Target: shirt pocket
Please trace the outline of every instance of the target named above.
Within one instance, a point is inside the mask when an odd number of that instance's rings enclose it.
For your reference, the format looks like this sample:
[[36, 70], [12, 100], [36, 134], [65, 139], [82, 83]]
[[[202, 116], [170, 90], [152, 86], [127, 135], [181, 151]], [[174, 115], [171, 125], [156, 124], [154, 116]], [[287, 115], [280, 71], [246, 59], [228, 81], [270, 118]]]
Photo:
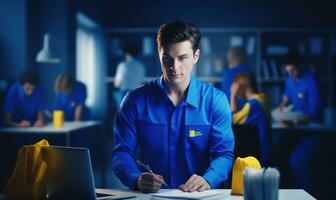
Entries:
[[210, 125], [187, 125], [185, 130], [185, 134], [186, 142], [187, 146], [193, 149], [193, 151], [197, 151], [199, 153], [203, 153], [208, 150], [209, 140], [210, 131], [211, 127]]

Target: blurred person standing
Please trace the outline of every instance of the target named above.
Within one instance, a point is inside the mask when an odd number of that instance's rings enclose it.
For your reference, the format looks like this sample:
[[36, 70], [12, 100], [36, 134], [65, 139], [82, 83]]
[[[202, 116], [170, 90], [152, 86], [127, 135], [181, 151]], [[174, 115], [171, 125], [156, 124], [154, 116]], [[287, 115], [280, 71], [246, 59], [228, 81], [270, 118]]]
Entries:
[[115, 94], [115, 96], [117, 107], [120, 105], [122, 99], [125, 95], [128, 92], [138, 87], [145, 81], [145, 77], [146, 73], [144, 65], [136, 58], [138, 56], [139, 52], [139, 48], [137, 44], [135, 43], [126, 43], [123, 48], [123, 52], [125, 57], [125, 60], [119, 63], [117, 67], [114, 83], [115, 88], [119, 89], [118, 90]]
[[[231, 91], [231, 86], [235, 80], [235, 76], [240, 73], [248, 73], [252, 75], [251, 71], [250, 70], [247, 65], [247, 58], [246, 53], [243, 47], [239, 46], [234, 46], [229, 49], [229, 50], [227, 54], [228, 69], [227, 71], [223, 73], [221, 85], [221, 89], [226, 95], [229, 100], [229, 104], [230, 103]], [[244, 101], [240, 102], [238, 100], [238, 106], [240, 107], [245, 103]]]

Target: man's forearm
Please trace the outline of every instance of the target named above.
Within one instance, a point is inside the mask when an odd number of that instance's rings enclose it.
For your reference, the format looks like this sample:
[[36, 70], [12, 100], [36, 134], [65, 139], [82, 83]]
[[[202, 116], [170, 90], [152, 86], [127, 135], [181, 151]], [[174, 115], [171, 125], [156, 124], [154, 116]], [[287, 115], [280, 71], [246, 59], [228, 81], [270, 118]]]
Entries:
[[218, 188], [221, 184], [227, 180], [232, 169], [234, 159], [234, 155], [233, 152], [228, 152], [224, 155], [213, 160], [212, 161], [207, 171], [203, 176], [203, 177], [209, 184], [211, 189], [213, 189]]
[[5, 116], [5, 124], [6, 124], [13, 127], [19, 127], [19, 123], [16, 123], [12, 120], [11, 115], [10, 113], [6, 113]]
[[297, 121], [298, 124], [305, 124], [309, 122], [310, 122], [311, 118], [309, 115], [306, 115], [304, 116]]
[[82, 111], [83, 109], [81, 105], [80, 105], [76, 107], [75, 112], [75, 116], [74, 117], [75, 121], [80, 121], [81, 119]]
[[120, 149], [122, 147], [117, 147], [117, 149], [114, 149], [112, 161], [112, 167], [116, 175], [121, 181], [122, 183], [128, 187], [133, 190], [137, 190], [137, 181], [141, 173], [137, 167], [137, 165], [135, 164], [133, 156], [132, 156], [127, 152]]
[[37, 121], [45, 122], [44, 121], [44, 117], [43, 112], [39, 111], [41, 112], [38, 112], [37, 117]]
[[237, 111], [238, 107], [237, 109], [237, 104], [235, 96], [231, 95], [230, 102], [230, 106], [231, 112], [233, 112]]

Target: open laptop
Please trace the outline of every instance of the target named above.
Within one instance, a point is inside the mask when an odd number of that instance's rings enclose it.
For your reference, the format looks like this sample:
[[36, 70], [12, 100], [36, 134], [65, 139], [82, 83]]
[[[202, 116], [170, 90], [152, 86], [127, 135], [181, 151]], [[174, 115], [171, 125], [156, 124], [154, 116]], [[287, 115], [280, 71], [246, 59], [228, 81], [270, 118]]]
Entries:
[[42, 154], [42, 158], [47, 164], [47, 199], [60, 200], [70, 199], [93, 200], [125, 199], [135, 197], [135, 195], [129, 194], [108, 194], [96, 193], [95, 190], [94, 179], [91, 164], [89, 150], [85, 148], [62, 147], [56, 146], [49, 146], [41, 150]]

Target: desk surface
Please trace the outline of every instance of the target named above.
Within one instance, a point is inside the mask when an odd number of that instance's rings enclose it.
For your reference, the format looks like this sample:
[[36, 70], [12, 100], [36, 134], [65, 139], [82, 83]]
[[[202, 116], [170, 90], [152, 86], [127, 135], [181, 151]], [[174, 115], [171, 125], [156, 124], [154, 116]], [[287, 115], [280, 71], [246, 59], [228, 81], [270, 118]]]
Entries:
[[43, 127], [39, 128], [38, 127], [18, 128], [13, 127], [5, 128], [0, 129], [0, 133], [22, 133], [33, 132], [38, 134], [39, 133], [53, 133], [70, 132], [74, 130], [75, 130], [92, 126], [98, 125], [101, 123], [98, 121], [84, 121], [82, 122], [65, 122], [63, 127], [61, 128], [54, 128], [52, 123], [47, 124]]
[[336, 132], [336, 128], [335, 126], [320, 124], [315, 123], [311, 123], [311, 124], [304, 125], [290, 126], [286, 126], [282, 124], [272, 124], [272, 130], [280, 131], [285, 130], [302, 131], [311, 131], [328, 132]]
[[[313, 200], [316, 199], [302, 189], [301, 189], [280, 189], [279, 192], [279, 200]], [[145, 194], [133, 191], [128, 190], [116, 189], [96, 189], [96, 192], [105, 193], [116, 194], [129, 193], [133, 194], [137, 197], [132, 199], [134, 199], [145, 200], [150, 199], [150, 194]], [[229, 189], [221, 189], [223, 192], [223, 197], [227, 197], [222, 199], [225, 200], [244, 200], [243, 196], [239, 196], [233, 195], [230, 194], [231, 190]], [[159, 191], [160, 192], [169, 191], [164, 189]]]

